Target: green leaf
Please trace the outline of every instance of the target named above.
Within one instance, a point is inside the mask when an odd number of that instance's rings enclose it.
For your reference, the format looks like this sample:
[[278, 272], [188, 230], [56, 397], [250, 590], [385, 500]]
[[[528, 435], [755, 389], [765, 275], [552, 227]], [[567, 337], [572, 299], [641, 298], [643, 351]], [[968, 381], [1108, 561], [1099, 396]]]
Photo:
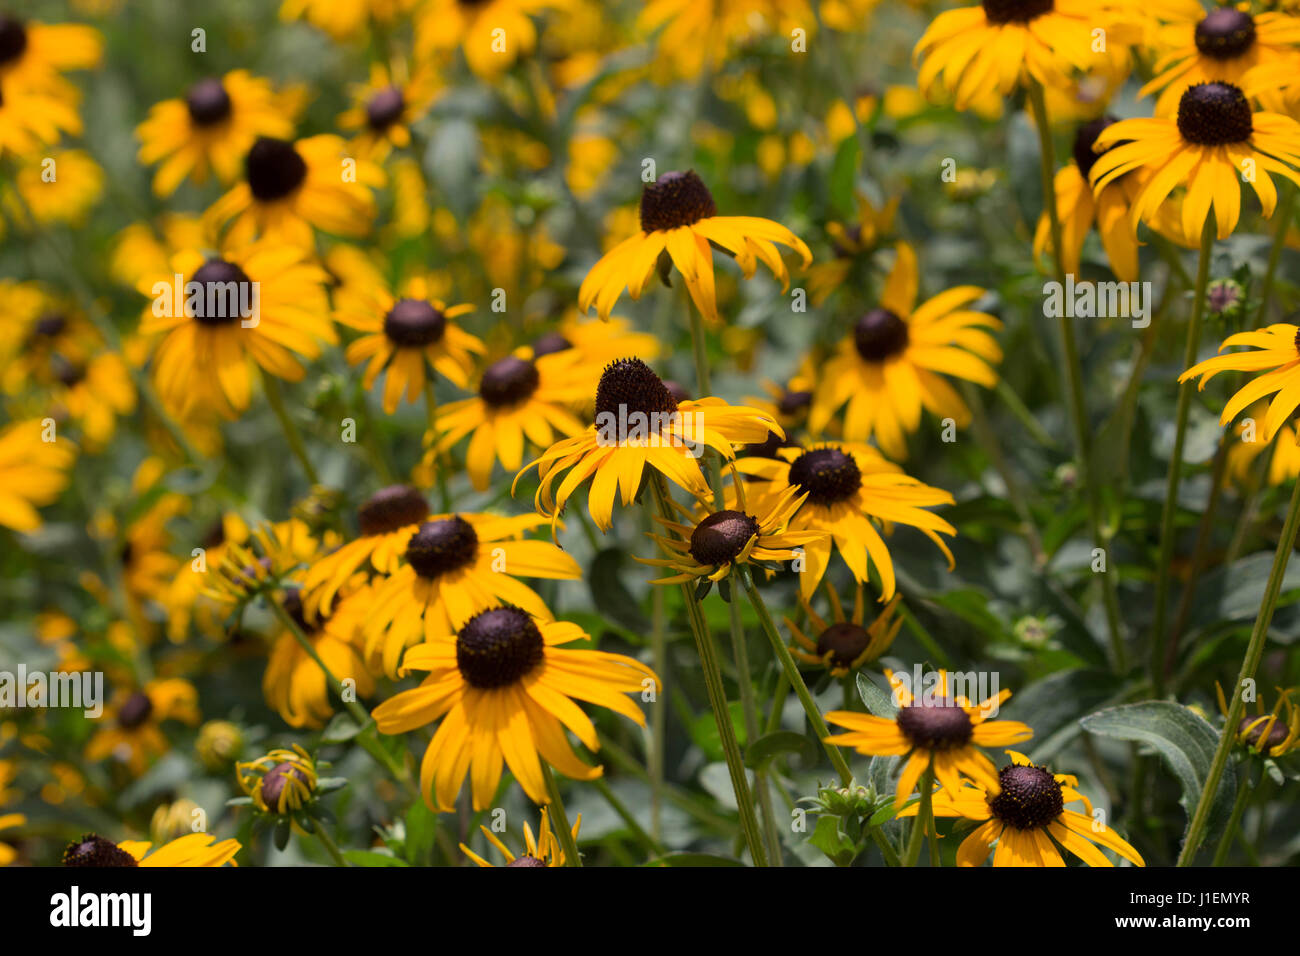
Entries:
[[798, 754], [805, 765], [811, 764], [817, 761], [820, 748], [815, 741], [802, 734], [791, 731], [776, 731], [759, 738], [747, 749], [744, 756], [746, 765], [757, 770], [777, 756], [789, 753]]
[[859, 164], [860, 147], [856, 135], [845, 139], [840, 145], [835, 154], [829, 179], [830, 197], [832, 205], [842, 217], [851, 219], [855, 214], [856, 206], [854, 194], [857, 169]]
[[432, 860], [432, 852], [438, 820], [422, 799], [417, 799], [412, 804], [406, 815], [405, 824], [405, 836], [404, 859], [411, 864], [416, 866], [429, 865]]
[[[1199, 715], [1182, 705], [1167, 701], [1150, 701], [1106, 709], [1082, 718], [1080, 722], [1089, 733], [1145, 744], [1155, 749], [1183, 787], [1180, 802], [1190, 818], [1198, 802], [1221, 734]], [[1206, 844], [1211, 844], [1218, 831], [1225, 825], [1231, 813], [1237, 789], [1236, 773], [1230, 762], [1225, 768], [1212, 804], [1205, 838]]]
[[839, 829], [839, 817], [824, 814], [819, 817], [817, 825], [809, 841], [820, 850], [838, 866], [847, 866], [857, 855], [857, 845]]
[[[1237, 560], [1227, 567], [1219, 567], [1202, 575], [1199, 579], [1188, 617], [1190, 623], [1189, 631], [1208, 626], [1217, 626], [1229, 621], [1253, 619], [1259, 610], [1271, 571], [1273, 556], [1271, 552], [1259, 552]], [[1278, 603], [1279, 608], [1290, 604], [1295, 596], [1292, 592], [1300, 589], [1300, 562], [1291, 562], [1283, 578]]]
[[897, 715], [898, 709], [894, 704], [892, 694], [881, 688], [864, 673], [859, 671], [856, 676], [856, 682], [858, 693], [863, 703], [874, 716], [892, 719]]
[[287, 847], [291, 833], [291, 819], [287, 815], [278, 819], [275, 825], [273, 838], [276, 849], [282, 851]]
[[638, 603], [623, 583], [620, 574], [624, 559], [624, 553], [618, 548], [607, 548], [597, 553], [593, 559], [589, 576], [590, 591], [597, 609], [608, 618], [636, 634], [648, 634], [652, 626]]
[[1116, 695], [1122, 692], [1120, 684], [1109, 672], [1087, 668], [1074, 668], [1058, 672], [1015, 692], [1011, 698], [999, 708], [998, 719], [1018, 720], [1034, 729], [1032, 740], [1012, 749], [1023, 750], [1036, 763], [1046, 762], [1080, 733], [1078, 716], [1117, 702]]
[[377, 851], [353, 849], [343, 851], [343, 858], [349, 862], [361, 867], [405, 867], [409, 864], [396, 857]]
[[682, 867], [742, 867], [746, 864], [732, 858], [709, 854], [699, 853], [673, 853], [648, 861], [645, 866]]
[[[691, 725], [691, 738], [705, 753], [711, 762], [719, 762], [725, 760], [717, 723], [711, 711], [705, 711], [697, 716]], [[738, 700], [728, 703], [728, 710], [737, 740], [742, 748], [746, 745], [743, 705]]]
[[322, 732], [321, 743], [331, 744], [342, 743], [352, 739], [362, 729], [349, 712], [343, 711], [333, 717]]
[[905, 808], [919, 802], [920, 796], [915, 794], [895, 810], [895, 801], [891, 799], [872, 814], [868, 821], [869, 826], [877, 827], [894, 819]]

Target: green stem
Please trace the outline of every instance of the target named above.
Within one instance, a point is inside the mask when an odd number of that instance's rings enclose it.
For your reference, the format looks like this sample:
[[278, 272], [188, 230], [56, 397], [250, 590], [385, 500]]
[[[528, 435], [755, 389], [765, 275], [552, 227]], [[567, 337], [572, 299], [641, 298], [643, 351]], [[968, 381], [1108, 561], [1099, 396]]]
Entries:
[[[740, 605], [734, 592], [728, 602], [732, 651], [741, 695], [743, 716], [747, 741], [751, 744], [759, 738], [760, 734], [756, 704]], [[783, 863], [779, 840], [774, 840], [775, 819], [770, 790], [764, 774], [758, 773], [756, 777], [756, 794], [768, 844], [769, 862], [776, 867]]]
[[319, 484], [319, 477], [307, 454], [301, 435], [286, 409], [278, 379], [273, 375], [263, 370], [262, 375], [264, 390], [269, 404], [279, 423], [292, 452], [299, 462], [310, 485], [314, 486]]
[[314, 834], [336, 865], [340, 867], [347, 867], [348, 865], [336, 843], [328, 834], [323, 822], [315, 820]]
[[555, 778], [547, 761], [543, 758], [540, 763], [549, 799], [549, 812], [551, 825], [556, 834], [565, 855], [565, 866], [574, 867], [582, 867], [582, 862], [565, 808]]
[[830, 732], [788, 649], [778, 632], [764, 601], [747, 569], [741, 568], [739, 573], [749, 599], [769, 640], [786, 677], [801, 702], [807, 717], [844, 786], [849, 786], [854, 778], [840, 748], [826, 741]]
[[[1067, 380], [1067, 397], [1071, 415], [1080, 483], [1084, 489], [1088, 512], [1089, 528], [1094, 545], [1108, 551], [1109, 535], [1103, 527], [1101, 489], [1091, 480], [1090, 433], [1082, 379], [1082, 368], [1076, 341], [1073, 319], [1065, 309], [1058, 319]], [[1043, 88], [1036, 80], [1029, 84], [1028, 93], [1040, 142], [1040, 169], [1044, 204], [1048, 213], [1056, 277], [1063, 289], [1067, 283], [1062, 257], [1063, 235], [1054, 186], [1054, 148]], [[1121, 673], [1127, 670], [1127, 656], [1121, 629], [1115, 571], [1107, 570], [1101, 577], [1104, 607], [1114, 671]]]
[[887, 865], [891, 867], [897, 867], [901, 865], [901, 861], [896, 850], [885, 836], [879, 827], [870, 827], [870, 835], [879, 849]]
[[[698, 398], [703, 398], [712, 394], [708, 359], [706, 335], [702, 315], [692, 303], [687, 303], [686, 307], [691, 319], [691, 334]], [[721, 468], [716, 451], [705, 448], [704, 459], [715, 510], [723, 510], [723, 501]]]
[[[1165, 678], [1165, 658], [1167, 642], [1166, 624], [1171, 564], [1173, 556], [1178, 489], [1180, 484], [1183, 448], [1194, 383], [1189, 379], [1180, 385], [1177, 403], [1175, 439], [1170, 459], [1161, 522], [1161, 545], [1157, 568], [1156, 588], [1149, 667], [1155, 697], [1163, 697]], [[1214, 219], [1208, 216], [1203, 226], [1193, 298], [1192, 313], [1187, 332], [1183, 368], [1188, 369], [1194, 364], [1199, 346], [1211, 254], [1215, 234]]]
[[665, 851], [664, 847], [642, 827], [628, 808], [623, 802], [613, 791], [604, 777], [597, 777], [594, 783], [596, 788], [623, 821], [638, 842], [653, 856], [662, 856]]
[[906, 850], [903, 866], [914, 868], [919, 860], [921, 847], [925, 840], [926, 833], [933, 828], [932, 796], [934, 776], [932, 763], [923, 773], [919, 783], [920, 795], [920, 804]]
[[[665, 777], [665, 753], [668, 707], [663, 705], [654, 707], [651, 716], [651, 747], [649, 757], [649, 766], [651, 801], [651, 832], [656, 839], [660, 838], [662, 831], [662, 808]], [[651, 653], [654, 670], [662, 679], [667, 669], [667, 652], [665, 592], [663, 588], [652, 586], [651, 601]]]
[[1220, 866], [1225, 862], [1233, 843], [1242, 818], [1249, 801], [1250, 788], [1244, 774], [1238, 783], [1238, 790], [1230, 818], [1217, 847], [1212, 866], [1216, 867]]
[[1191, 864], [1204, 838], [1212, 805], [1235, 739], [1235, 730], [1240, 722], [1244, 708], [1241, 690], [1246, 681], [1254, 678], [1260, 661], [1284, 576], [1300, 525], [1300, 479], [1294, 485], [1282, 533], [1277, 545], [1271, 570], [1262, 601], [1233, 691], [1217, 749], [1190, 824], [1185, 842], [1177, 862], [1179, 867]]

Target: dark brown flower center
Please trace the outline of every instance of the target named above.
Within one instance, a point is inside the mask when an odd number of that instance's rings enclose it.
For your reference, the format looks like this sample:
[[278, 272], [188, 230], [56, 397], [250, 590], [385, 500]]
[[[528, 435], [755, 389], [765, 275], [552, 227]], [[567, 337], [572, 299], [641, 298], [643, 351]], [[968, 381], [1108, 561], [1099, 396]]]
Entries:
[[527, 855], [517, 857], [515, 860], [505, 865], [508, 867], [516, 867], [531, 868], [540, 867], [544, 868], [548, 865], [538, 858]]
[[690, 225], [702, 219], [715, 216], [717, 209], [711, 193], [697, 174], [692, 170], [685, 172], [674, 171], [665, 173], [654, 182], [645, 186], [640, 203], [640, 217], [641, 227], [644, 232], [667, 230]]
[[308, 784], [308, 779], [300, 767], [291, 762], [286, 761], [278, 764], [264, 775], [260, 791], [262, 799], [268, 808], [274, 812], [279, 812], [281, 800], [286, 790], [290, 785], [290, 778], [296, 779], [304, 784]]
[[284, 140], [261, 136], [250, 150], [246, 158], [246, 173], [250, 189], [257, 200], [267, 202], [283, 199], [293, 193], [305, 180], [307, 173], [307, 165], [292, 143]]
[[466, 566], [476, 559], [478, 552], [478, 538], [473, 526], [459, 516], [452, 516], [422, 523], [407, 544], [406, 558], [418, 575], [428, 579], [433, 579]]
[[893, 312], [883, 308], [876, 308], [864, 314], [854, 326], [854, 340], [857, 351], [864, 360], [871, 362], [880, 362], [902, 353], [909, 343], [908, 324]]
[[133, 856], [110, 841], [94, 833], [87, 833], [67, 846], [62, 859], [63, 865], [69, 867], [134, 867], [139, 865]]
[[811, 391], [799, 390], [793, 391], [785, 389], [778, 402], [778, 411], [780, 415], [787, 417], [794, 417], [807, 411], [811, 405], [812, 395]]
[[931, 750], [946, 750], [962, 747], [969, 743], [973, 734], [973, 725], [965, 710], [953, 703], [929, 704], [914, 703], [899, 710], [896, 719], [899, 729], [913, 746]]
[[816, 651], [819, 656], [830, 654], [830, 662], [832, 666], [848, 668], [852, 666], [870, 645], [871, 637], [867, 630], [856, 624], [849, 622], [837, 622], [825, 629], [817, 639]]
[[1212, 82], [1193, 85], [1182, 94], [1178, 108], [1177, 126], [1183, 139], [1192, 144], [1212, 146], [1243, 142], [1249, 139], [1253, 132], [1252, 110], [1241, 90], [1231, 84]]
[[[632, 413], [641, 413], [648, 416], [657, 413], [672, 414], [678, 410], [677, 401], [662, 379], [643, 361], [637, 358], [626, 358], [611, 362], [603, 371], [596, 390], [595, 410], [598, 423], [607, 416], [612, 416], [614, 421], [624, 421]], [[619, 434], [620, 441], [627, 437], [623, 434]]]
[[1083, 178], [1087, 180], [1094, 164], [1101, 154], [1094, 151], [1094, 144], [1101, 132], [1116, 121], [1115, 117], [1103, 116], [1079, 127], [1077, 131], [1073, 146], [1073, 156], [1077, 166]]
[[195, 125], [203, 127], [214, 125], [230, 117], [232, 110], [231, 100], [221, 81], [216, 78], [206, 78], [197, 82], [189, 88], [186, 97], [186, 104], [191, 120]]
[[702, 565], [721, 565], [729, 562], [738, 556], [752, 537], [759, 533], [759, 524], [754, 517], [735, 510], [724, 510], [710, 515], [701, 521], [692, 532], [689, 549], [691, 556]]
[[146, 722], [152, 713], [154, 707], [151, 700], [144, 692], [135, 692], [125, 700], [119, 709], [117, 717], [118, 726], [128, 730], [138, 728]]
[[791, 464], [788, 477], [789, 482], [808, 494], [808, 502], [819, 505], [828, 505], [847, 500], [860, 489], [862, 481], [861, 471], [852, 456], [836, 448], [822, 448], [804, 452]]
[[369, 127], [375, 131], [382, 131], [399, 120], [405, 107], [404, 97], [401, 89], [395, 86], [390, 86], [375, 93], [366, 105], [366, 116]]
[[57, 353], [51, 356], [51, 371], [55, 379], [64, 386], [70, 388], [85, 380], [86, 367]]
[[388, 339], [398, 346], [421, 348], [435, 343], [442, 339], [446, 329], [446, 319], [443, 313], [427, 301], [414, 299], [402, 299], [397, 301], [385, 316], [383, 329]]
[[195, 292], [202, 293], [191, 295], [191, 289], [186, 290], [186, 304], [192, 317], [203, 325], [220, 326], [251, 316], [255, 298], [255, 291], [251, 280], [240, 266], [219, 258], [212, 258], [197, 269], [191, 278], [191, 282], [199, 287]]
[[1026, 23], [1055, 9], [1053, 0], [983, 0], [982, 4], [987, 20], [992, 24]]
[[1274, 720], [1266, 738], [1261, 740], [1263, 732], [1268, 723], [1268, 718], [1246, 716], [1238, 724], [1238, 736], [1246, 733], [1248, 727], [1257, 720], [1261, 722], [1246, 735], [1246, 742], [1258, 750], [1262, 750], [1276, 746], [1282, 743], [1288, 735], [1290, 729], [1283, 720]]
[[1224, 7], [1210, 12], [1195, 28], [1194, 41], [1199, 52], [1214, 59], [1223, 60], [1236, 58], [1248, 52], [1256, 40], [1256, 27], [1253, 17], [1248, 13], [1236, 9]]
[[61, 334], [67, 327], [67, 319], [63, 314], [51, 312], [43, 314], [33, 326], [31, 334], [33, 338], [54, 338]]
[[1003, 823], [1019, 830], [1029, 830], [1043, 828], [1060, 816], [1065, 806], [1060, 785], [1048, 770], [1038, 766], [1010, 765], [999, 771], [1000, 793], [987, 799], [992, 815]]
[[556, 331], [552, 331], [544, 334], [536, 339], [532, 345], [534, 357], [539, 358], [546, 355], [558, 353], [571, 349], [573, 345], [563, 335]]
[[358, 508], [357, 513], [359, 528], [362, 535], [369, 536], [391, 533], [407, 526], [418, 523], [428, 516], [428, 507], [425, 498], [416, 488], [405, 485], [394, 485], [378, 490]]
[[18, 60], [27, 49], [27, 34], [23, 22], [8, 15], [0, 15], [0, 66]]
[[524, 402], [536, 392], [540, 384], [540, 375], [536, 365], [530, 361], [513, 356], [507, 356], [494, 363], [485, 370], [479, 388], [480, 397], [490, 406], [498, 408], [510, 407]]
[[456, 647], [458, 668], [466, 681], [473, 687], [481, 689], [497, 688], [514, 684], [532, 671], [542, 662], [544, 655], [544, 642], [538, 627], [529, 615], [517, 607], [505, 606], [480, 612], [471, 618], [458, 632]]

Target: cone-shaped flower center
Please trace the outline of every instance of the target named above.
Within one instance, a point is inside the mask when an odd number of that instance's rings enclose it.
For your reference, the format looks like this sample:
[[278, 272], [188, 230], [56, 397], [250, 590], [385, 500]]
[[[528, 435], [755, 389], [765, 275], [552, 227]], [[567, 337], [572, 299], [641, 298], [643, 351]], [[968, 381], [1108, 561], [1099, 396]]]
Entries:
[[789, 472], [789, 481], [808, 494], [808, 501], [820, 505], [827, 505], [850, 499], [860, 488], [862, 481], [861, 471], [853, 457], [836, 448], [822, 448], [805, 452], [792, 463]]
[[7, 15], [0, 15], [0, 65], [15, 61], [22, 56], [27, 47], [27, 34], [22, 21]]
[[278, 812], [280, 808], [280, 802], [289, 784], [290, 778], [294, 778], [309, 786], [309, 780], [300, 767], [288, 761], [277, 764], [263, 776], [260, 794], [263, 801], [273, 812]]
[[483, 611], [474, 616], [458, 631], [456, 647], [458, 668], [466, 681], [473, 687], [481, 689], [497, 688], [514, 684], [537, 667], [544, 658], [544, 641], [538, 627], [529, 615], [518, 607], [506, 606]]
[[195, 271], [190, 280], [203, 291], [201, 295], [190, 296], [187, 289], [187, 305], [193, 318], [204, 325], [219, 326], [232, 323], [250, 315], [254, 298], [254, 288], [249, 277], [240, 266], [219, 258], [211, 258]]
[[405, 107], [404, 97], [401, 89], [395, 86], [389, 86], [375, 93], [366, 105], [366, 113], [367, 123], [372, 130], [381, 131], [398, 121]]
[[1231, 84], [1212, 82], [1193, 85], [1182, 94], [1177, 112], [1177, 126], [1183, 139], [1194, 144], [1211, 146], [1242, 142], [1250, 138], [1253, 132], [1252, 108], [1241, 90]]
[[1256, 26], [1253, 18], [1250, 14], [1236, 9], [1224, 7], [1212, 11], [1196, 26], [1194, 34], [1195, 44], [1199, 52], [1214, 59], [1225, 60], [1241, 56], [1250, 50], [1256, 39]]
[[257, 200], [267, 202], [273, 201], [287, 197], [303, 183], [307, 174], [307, 165], [290, 141], [261, 136], [250, 150], [246, 159], [246, 173], [250, 189]]
[[1060, 816], [1065, 806], [1060, 785], [1048, 770], [1038, 766], [1011, 765], [1001, 769], [999, 773], [1001, 792], [987, 801], [994, 817], [1003, 823], [1019, 830], [1041, 829]]
[[228, 118], [233, 110], [231, 100], [221, 81], [216, 78], [206, 78], [197, 82], [189, 88], [186, 97], [186, 105], [193, 124], [203, 127], [214, 125]]
[[532, 868], [539, 867], [546, 868], [547, 864], [538, 858], [528, 855], [524, 855], [505, 865], [508, 867], [515, 867]]
[[1015, 22], [1026, 23], [1055, 9], [1053, 0], [983, 0], [982, 4], [987, 20], [994, 24], [1003, 24]]
[[1087, 180], [1094, 164], [1101, 154], [1094, 151], [1093, 147], [1096, 140], [1103, 130], [1116, 121], [1113, 117], [1103, 116], [1081, 126], [1077, 131], [1073, 146], [1073, 156], [1082, 177]]
[[63, 865], [70, 867], [134, 867], [139, 865], [133, 856], [110, 841], [94, 833], [87, 833], [78, 840], [72, 842], [66, 847], [63, 857]]
[[568, 350], [573, 347], [572, 343], [556, 330], [544, 334], [536, 339], [532, 344], [533, 353], [535, 358]]
[[145, 723], [153, 712], [153, 705], [151, 700], [144, 692], [135, 692], [125, 700], [119, 709], [117, 719], [118, 725], [123, 729], [134, 729]]
[[780, 415], [789, 417], [798, 415], [808, 410], [812, 401], [812, 392], [804, 390], [784, 390], [778, 402], [778, 411]]
[[710, 515], [701, 521], [692, 532], [689, 550], [692, 557], [702, 565], [721, 565], [731, 561], [739, 555], [752, 536], [759, 534], [759, 525], [755, 518], [736, 510], [724, 510]]
[[893, 312], [883, 308], [876, 308], [863, 315], [854, 326], [854, 342], [860, 356], [868, 362], [880, 362], [902, 353], [909, 343], [908, 324]]
[[1257, 720], [1261, 722], [1248, 733], [1245, 741], [1258, 750], [1270, 748], [1282, 743], [1288, 735], [1290, 729], [1285, 722], [1275, 719], [1266, 739], [1261, 740], [1261, 736], [1268, 723], [1267, 717], [1262, 720], [1259, 716], [1246, 716], [1240, 721], [1237, 732], [1239, 736], [1246, 733], [1248, 727]]
[[488, 367], [481, 380], [479, 391], [480, 396], [489, 406], [501, 408], [516, 405], [529, 399], [541, 385], [539, 371], [533, 362], [513, 356], [506, 356]]
[[433, 579], [466, 566], [474, 561], [478, 553], [478, 538], [473, 526], [458, 515], [423, 523], [410, 539], [406, 551], [406, 559], [419, 576], [429, 579]]
[[871, 638], [867, 630], [856, 624], [849, 622], [837, 622], [825, 629], [817, 639], [816, 650], [819, 657], [831, 653], [830, 663], [834, 666], [851, 667], [868, 648]]
[[446, 320], [444, 314], [427, 301], [415, 299], [402, 299], [397, 301], [385, 316], [383, 330], [388, 339], [396, 345], [419, 348], [433, 344], [442, 339], [446, 329]]
[[640, 217], [641, 227], [644, 232], [672, 229], [693, 224], [704, 218], [715, 216], [718, 211], [711, 193], [697, 174], [692, 170], [684, 172], [673, 171], [665, 173], [654, 182], [645, 186], [640, 203]]
[[962, 747], [970, 742], [973, 732], [973, 725], [965, 710], [950, 701], [946, 703], [928, 704], [914, 703], [899, 710], [896, 719], [899, 729], [914, 746], [932, 750], [945, 750]]
[[390, 533], [403, 527], [421, 522], [429, 514], [426, 499], [416, 488], [405, 485], [394, 485], [378, 490], [358, 508], [357, 515], [361, 534], [368, 536]]
[[624, 420], [633, 413], [641, 413], [648, 416], [657, 413], [671, 414], [677, 411], [677, 402], [666, 385], [645, 362], [637, 358], [626, 358], [611, 362], [604, 370], [597, 386], [595, 408], [598, 423], [605, 416], [613, 416], [613, 420]]

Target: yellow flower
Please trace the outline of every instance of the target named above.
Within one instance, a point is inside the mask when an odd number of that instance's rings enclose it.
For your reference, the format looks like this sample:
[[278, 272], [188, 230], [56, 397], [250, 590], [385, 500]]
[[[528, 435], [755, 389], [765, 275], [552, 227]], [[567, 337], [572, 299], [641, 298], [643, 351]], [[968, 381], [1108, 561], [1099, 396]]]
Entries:
[[791, 29], [796, 26], [814, 33], [816, 21], [805, 0], [646, 0], [637, 22], [637, 28], [645, 36], [659, 31], [656, 44], [657, 64], [660, 70], [668, 68], [679, 77], [696, 77], [704, 68], [718, 66], [732, 49], [766, 35], [778, 33], [788, 41]]
[[[517, 857], [487, 826], [480, 826], [481, 831], [489, 842], [500, 851], [505, 858], [507, 867], [561, 867], [565, 865], [565, 856], [559, 840], [554, 837], [551, 831], [547, 807], [542, 807], [538, 834], [536, 839], [527, 821], [523, 824], [525, 847], [524, 852]], [[471, 850], [466, 844], [460, 843], [460, 849], [480, 867], [493, 867], [491, 863]], [[576, 842], [581, 822], [580, 813], [572, 826], [571, 834]]]
[[75, 106], [75, 96], [60, 97], [43, 90], [29, 88], [23, 81], [7, 78], [0, 72], [0, 160], [15, 155], [21, 158], [36, 159], [42, 146], [58, 142], [62, 134], [79, 135], [82, 130], [82, 123]]
[[811, 637], [788, 616], [783, 620], [798, 644], [788, 648], [796, 657], [808, 664], [820, 665], [830, 671], [832, 677], [842, 677], [877, 659], [889, 649], [903, 621], [897, 613], [899, 598], [897, 594], [880, 612], [871, 624], [864, 627], [865, 604], [863, 586], [859, 583], [855, 589], [852, 617], [847, 617], [834, 589], [827, 588], [832, 603], [833, 617], [830, 624], [814, 611], [806, 598], [801, 593], [800, 603], [816, 633]]
[[71, 468], [76, 458], [76, 447], [65, 438], [46, 442], [47, 428], [41, 420], [13, 422], [0, 430], [0, 525], [21, 532], [30, 532], [39, 528], [42, 522], [36, 508], [53, 502], [67, 485]]
[[241, 847], [237, 840], [231, 839], [216, 842], [213, 835], [205, 833], [191, 833], [177, 838], [149, 853], [152, 843], [147, 841], [126, 841], [116, 844], [94, 833], [88, 833], [68, 844], [63, 856], [63, 865], [70, 867], [220, 867], [232, 862]]
[[1234, 334], [1225, 339], [1219, 350], [1239, 345], [1250, 346], [1256, 350], [1220, 355], [1198, 363], [1180, 375], [1179, 383], [1199, 376], [1198, 390], [1202, 390], [1213, 377], [1226, 370], [1263, 372], [1238, 390], [1226, 404], [1219, 422], [1223, 426], [1253, 402], [1276, 393], [1268, 408], [1264, 423], [1264, 441], [1270, 443], [1300, 404], [1300, 327], [1280, 322], [1258, 330]]
[[[1233, 733], [1238, 741], [1253, 752], [1277, 759], [1300, 747], [1300, 711], [1290, 699], [1293, 690], [1284, 691], [1279, 686], [1277, 702], [1271, 712], [1265, 714], [1262, 699], [1256, 698], [1256, 716], [1244, 715]], [[1217, 701], [1221, 712], [1226, 717], [1229, 709], [1221, 686], [1216, 682]]]
[[102, 450], [115, 433], [117, 417], [131, 414], [136, 408], [136, 393], [127, 365], [120, 354], [113, 352], [103, 352], [84, 366], [64, 361], [57, 366], [58, 385], [51, 393], [50, 400], [56, 408], [63, 409], [81, 429], [86, 450], [92, 453]]
[[[84, 224], [89, 212], [98, 202], [103, 192], [104, 172], [89, 154], [81, 150], [52, 151], [48, 156], [32, 157], [17, 170], [14, 179], [14, 187], [22, 197], [20, 203], [10, 194], [5, 196], [5, 204], [13, 219], [29, 228], [50, 223], [64, 223], [76, 226]], [[34, 223], [27, 222], [29, 211]]]
[[292, 750], [277, 748], [254, 760], [236, 764], [236, 776], [241, 788], [252, 800], [255, 807], [261, 812], [277, 815], [292, 814], [313, 800], [319, 779], [315, 762], [301, 746], [294, 744]]
[[68, 84], [60, 76], [62, 72], [94, 68], [100, 64], [103, 42], [99, 30], [80, 24], [48, 24], [19, 18], [6, 13], [0, 16], [0, 86], [7, 86], [10, 82], [21, 86], [52, 91], [63, 96]]
[[168, 751], [170, 745], [161, 730], [161, 723], [166, 720], [176, 720], [192, 725], [197, 724], [199, 718], [197, 690], [188, 681], [175, 678], [150, 681], [140, 689], [118, 691], [105, 708], [100, 727], [86, 744], [85, 755], [87, 760], [99, 761], [111, 756], [126, 765], [132, 776], [137, 777], [143, 773], [150, 761]]
[[543, 11], [566, 5], [565, 0], [427, 0], [415, 16], [415, 50], [417, 58], [423, 59], [460, 47], [472, 71], [481, 78], [492, 79], [511, 67], [521, 57], [531, 54], [537, 43], [537, 30], [530, 17]]
[[390, 70], [381, 63], [372, 63], [368, 83], [354, 87], [352, 91], [353, 106], [338, 117], [339, 128], [354, 134], [350, 144], [357, 154], [366, 159], [383, 160], [393, 148], [403, 149], [411, 144], [410, 125], [425, 115], [439, 92], [440, 83], [431, 69], [425, 66], [409, 72], [404, 63], [397, 62]]
[[370, 20], [380, 24], [392, 24], [399, 15], [408, 13], [419, 0], [284, 0], [280, 7], [279, 16], [284, 23], [303, 18], [316, 27], [326, 32], [337, 41], [354, 40]]

